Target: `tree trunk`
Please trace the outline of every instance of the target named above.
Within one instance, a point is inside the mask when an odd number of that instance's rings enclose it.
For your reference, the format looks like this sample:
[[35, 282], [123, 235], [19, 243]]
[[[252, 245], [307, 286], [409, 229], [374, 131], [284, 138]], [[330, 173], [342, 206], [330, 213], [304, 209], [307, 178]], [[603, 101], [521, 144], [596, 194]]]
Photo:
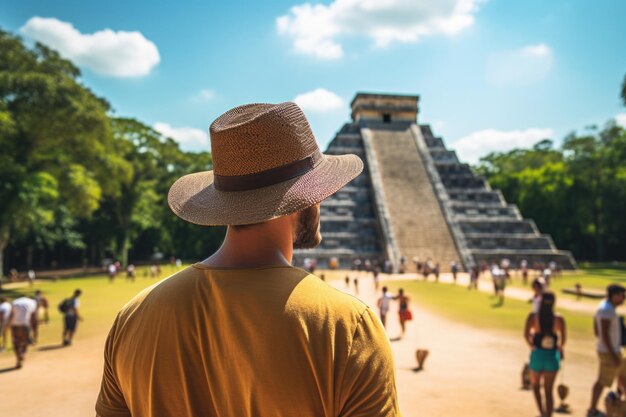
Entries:
[[9, 230], [8, 225], [2, 225], [0, 228], [0, 291], [2, 291], [2, 283], [5, 275], [4, 272], [4, 252], [8, 244], [9, 236]]

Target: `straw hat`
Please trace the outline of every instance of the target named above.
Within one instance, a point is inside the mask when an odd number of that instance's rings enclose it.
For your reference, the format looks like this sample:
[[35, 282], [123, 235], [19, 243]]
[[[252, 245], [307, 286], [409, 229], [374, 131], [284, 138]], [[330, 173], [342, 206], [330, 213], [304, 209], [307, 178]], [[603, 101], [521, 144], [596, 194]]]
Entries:
[[320, 202], [337, 191], [361, 173], [364, 165], [357, 155], [324, 155], [320, 151], [305, 115], [295, 103], [287, 102], [278, 104], [248, 104], [231, 109], [216, 119], [210, 127], [211, 147], [214, 170], [190, 174], [178, 179], [171, 187], [168, 196], [168, 202], [173, 212], [183, 220], [200, 225], [240, 225], [257, 223], [293, 213]]

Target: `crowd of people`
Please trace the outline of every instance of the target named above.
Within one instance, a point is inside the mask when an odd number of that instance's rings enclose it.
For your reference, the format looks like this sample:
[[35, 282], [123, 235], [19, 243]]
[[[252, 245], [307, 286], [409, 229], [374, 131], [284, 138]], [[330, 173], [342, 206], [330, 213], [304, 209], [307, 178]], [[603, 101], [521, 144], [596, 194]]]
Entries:
[[[49, 307], [49, 302], [40, 290], [36, 290], [33, 297], [21, 296], [11, 301], [6, 296], [0, 296], [0, 352], [8, 349], [7, 335], [10, 331], [14, 351], [16, 358], [16, 368], [21, 369], [29, 345], [36, 345], [39, 340], [39, 326], [40, 322], [47, 324], [50, 320]], [[71, 345], [78, 323], [82, 318], [79, 312], [80, 303], [79, 298], [83, 292], [77, 288], [71, 296], [61, 301], [58, 308], [63, 317], [62, 345], [67, 346]]]

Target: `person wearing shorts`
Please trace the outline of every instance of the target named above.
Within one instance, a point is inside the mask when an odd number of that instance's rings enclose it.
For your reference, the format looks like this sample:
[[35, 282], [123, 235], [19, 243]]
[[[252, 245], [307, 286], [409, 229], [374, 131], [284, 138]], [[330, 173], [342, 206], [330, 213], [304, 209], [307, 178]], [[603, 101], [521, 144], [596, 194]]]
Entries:
[[30, 332], [34, 322], [36, 322], [37, 316], [38, 304], [36, 300], [25, 297], [21, 297], [14, 300], [12, 304], [12, 311], [10, 320], [12, 339], [15, 353], [17, 361], [16, 366], [17, 369], [21, 368], [25, 357], [29, 340]]
[[75, 289], [73, 296], [69, 300], [69, 305], [67, 309], [64, 313], [64, 320], [63, 343], [64, 346], [68, 346], [71, 345], [74, 334], [76, 330], [78, 320], [82, 319], [80, 318], [78, 307], [79, 309], [79, 301], [78, 299], [83, 292], [79, 289]]
[[[524, 336], [531, 349], [529, 365], [531, 382], [537, 406], [541, 416], [546, 417], [551, 417], [554, 409], [553, 391], [555, 378], [560, 366], [560, 362], [563, 357], [563, 349], [566, 339], [566, 325], [563, 317], [554, 313], [555, 296], [552, 292], [542, 293], [539, 310], [528, 315], [525, 327]], [[541, 390], [542, 382], [544, 387], [545, 401], [543, 400]]]
[[603, 415], [596, 407], [604, 389], [612, 386], [617, 377], [618, 385], [623, 393], [626, 386], [626, 369], [621, 352], [621, 324], [615, 308], [624, 303], [626, 288], [614, 284], [607, 287], [607, 297], [599, 305], [594, 318], [594, 333], [597, 338], [597, 350], [599, 361], [598, 377], [592, 389], [591, 403], [587, 413], [587, 417], [598, 417]]
[[388, 288], [385, 286], [383, 286], [382, 291], [382, 296], [378, 299], [377, 305], [379, 309], [380, 319], [384, 328], [386, 325], [386, 316], [390, 308], [390, 301], [392, 300], [392, 296], [388, 292]]
[[404, 295], [404, 291], [401, 287], [398, 291], [398, 295], [394, 298], [398, 300], [399, 304], [399, 319], [401, 328], [402, 336], [404, 336], [405, 332], [405, 327], [406, 321], [412, 320], [412, 314], [408, 307], [409, 303], [409, 297]]

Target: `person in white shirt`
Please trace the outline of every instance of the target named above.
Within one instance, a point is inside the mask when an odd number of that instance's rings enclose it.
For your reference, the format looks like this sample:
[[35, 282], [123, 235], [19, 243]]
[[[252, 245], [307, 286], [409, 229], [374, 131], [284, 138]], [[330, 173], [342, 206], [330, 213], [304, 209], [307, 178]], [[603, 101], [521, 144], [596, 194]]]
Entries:
[[7, 347], [6, 340], [6, 336], [9, 326], [9, 319], [11, 315], [12, 308], [11, 304], [6, 297], [0, 296], [0, 348], [0, 352], [4, 351]]
[[383, 326], [386, 326], [386, 316], [390, 308], [390, 302], [393, 297], [388, 293], [388, 289], [385, 285], [382, 289], [382, 296], [378, 299], [377, 305], [379, 309], [381, 322], [382, 322]]
[[14, 300], [12, 304], [12, 311], [10, 321], [13, 343], [17, 361], [16, 366], [17, 369], [21, 368], [27, 348], [29, 340], [30, 331], [37, 318], [38, 302], [33, 299], [25, 297], [21, 297]]
[[594, 332], [597, 338], [597, 350], [599, 358], [599, 371], [598, 378], [593, 387], [590, 407], [587, 414], [588, 417], [598, 417], [604, 415], [597, 408], [597, 404], [605, 387], [610, 388], [617, 376], [619, 385], [623, 393], [626, 385], [626, 367], [621, 355], [622, 338], [621, 323], [616, 311], [617, 306], [624, 304], [626, 288], [614, 284], [607, 287], [607, 297], [600, 304], [594, 318]]

